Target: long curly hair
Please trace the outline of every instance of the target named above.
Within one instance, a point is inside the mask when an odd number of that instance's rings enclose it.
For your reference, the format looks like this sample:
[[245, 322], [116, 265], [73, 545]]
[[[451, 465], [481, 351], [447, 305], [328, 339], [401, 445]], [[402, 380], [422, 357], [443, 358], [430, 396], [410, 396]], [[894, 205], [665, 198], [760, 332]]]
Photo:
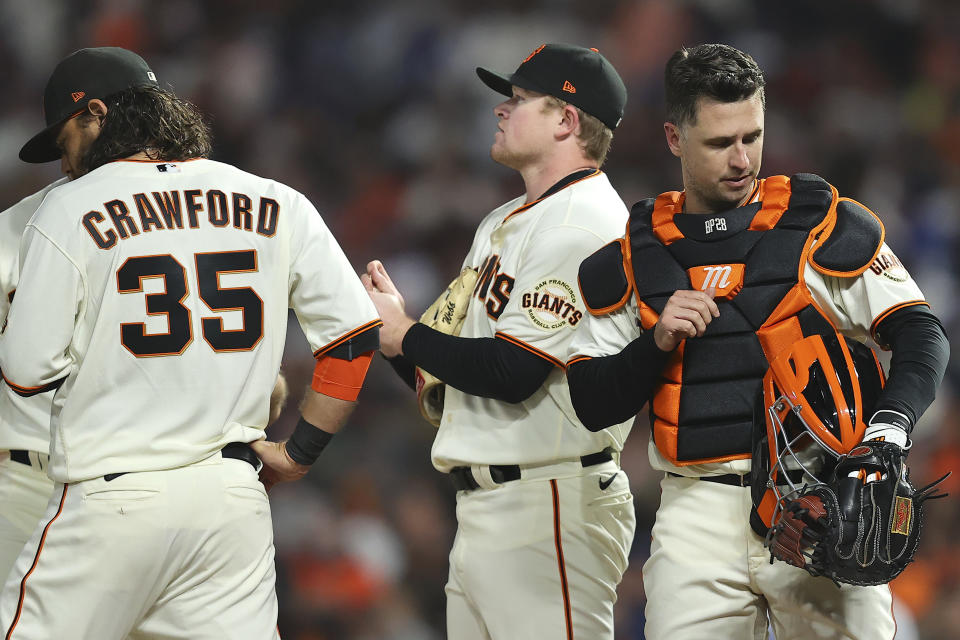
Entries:
[[209, 156], [212, 148], [212, 136], [209, 124], [196, 106], [168, 91], [155, 87], [139, 87], [126, 89], [103, 100], [109, 106], [98, 136], [84, 155], [84, 163], [89, 172], [109, 162], [144, 152], [153, 160], [179, 161]]

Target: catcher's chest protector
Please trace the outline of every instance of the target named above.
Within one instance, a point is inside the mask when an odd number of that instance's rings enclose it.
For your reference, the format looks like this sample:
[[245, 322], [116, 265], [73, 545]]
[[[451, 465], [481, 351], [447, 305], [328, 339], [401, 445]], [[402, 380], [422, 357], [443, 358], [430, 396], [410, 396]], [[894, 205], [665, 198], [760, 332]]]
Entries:
[[676, 465], [724, 461], [750, 457], [753, 425], [761, 399], [760, 388], [770, 358], [805, 335], [835, 333], [831, 325], [816, 308], [800, 277], [813, 241], [835, 216], [837, 193], [825, 180], [807, 173], [791, 177], [775, 176], [760, 181], [761, 201], [722, 213], [704, 215], [682, 214], [682, 193], [672, 192], [639, 203], [632, 208], [629, 227], [630, 271], [644, 329], [652, 328], [672, 293], [680, 289], [714, 289], [720, 315], [709, 324], [704, 336], [683, 342], [665, 369], [650, 411], [654, 441], [663, 455]]

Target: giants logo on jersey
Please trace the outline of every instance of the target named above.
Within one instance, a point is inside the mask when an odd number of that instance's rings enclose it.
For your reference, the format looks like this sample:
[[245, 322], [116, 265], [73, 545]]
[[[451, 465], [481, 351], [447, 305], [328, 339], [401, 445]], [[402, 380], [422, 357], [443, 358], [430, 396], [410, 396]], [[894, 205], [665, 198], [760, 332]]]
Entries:
[[869, 268], [874, 274], [883, 276], [896, 282], [904, 282], [909, 278], [906, 269], [894, 254], [890, 252], [884, 252], [879, 254], [871, 264]]
[[573, 287], [560, 279], [550, 278], [539, 283], [531, 290], [523, 293], [521, 300], [521, 305], [534, 325], [544, 330], [556, 330], [567, 324], [571, 326], [576, 326], [582, 317], [582, 311], [575, 308], [578, 300]]
[[485, 306], [487, 314], [495, 320], [499, 318], [505, 308], [514, 284], [515, 279], [504, 273], [498, 273], [500, 265], [500, 256], [495, 254], [485, 259], [482, 266], [478, 270], [479, 274], [477, 283], [474, 290], [474, 294]]
[[703, 265], [691, 268], [686, 271], [694, 289], [704, 291], [715, 290], [714, 299], [731, 299], [737, 295], [743, 286], [745, 264], [740, 264], [710, 265]]

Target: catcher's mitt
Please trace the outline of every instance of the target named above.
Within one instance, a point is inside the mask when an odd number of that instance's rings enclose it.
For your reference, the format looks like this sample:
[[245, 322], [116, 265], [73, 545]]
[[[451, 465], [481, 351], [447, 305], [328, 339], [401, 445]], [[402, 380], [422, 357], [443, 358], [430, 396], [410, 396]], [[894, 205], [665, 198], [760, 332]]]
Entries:
[[857, 585], [877, 585], [887, 583], [902, 572], [912, 560], [917, 547], [921, 528], [921, 509], [925, 500], [946, 497], [946, 493], [936, 493], [936, 488], [949, 474], [918, 490], [909, 482], [904, 451], [897, 445], [878, 441], [869, 441], [861, 444], [839, 459], [828, 482], [802, 488], [795, 497], [785, 500], [784, 511], [766, 539], [772, 557], [807, 570], [811, 575], [828, 577], [836, 583], [842, 582]]
[[[473, 290], [478, 278], [478, 272], [474, 269], [467, 267], [460, 274], [422, 315], [420, 322], [442, 333], [449, 335], [459, 335]], [[416, 371], [416, 387], [419, 407], [422, 415], [435, 426], [439, 426], [443, 410], [445, 383], [417, 366]]]

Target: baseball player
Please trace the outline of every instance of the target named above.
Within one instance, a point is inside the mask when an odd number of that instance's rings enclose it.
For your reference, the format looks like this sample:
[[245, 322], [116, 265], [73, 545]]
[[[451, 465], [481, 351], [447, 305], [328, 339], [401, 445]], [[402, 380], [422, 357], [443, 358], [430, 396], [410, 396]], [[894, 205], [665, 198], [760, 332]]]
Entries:
[[[57, 158], [65, 144], [88, 144], [71, 171], [78, 178], [49, 192], [23, 233], [19, 284], [0, 343], [0, 365], [6, 385], [22, 396], [53, 392], [49, 473], [55, 484], [46, 511], [15, 563], [0, 595], [0, 626], [8, 639], [91, 638], [278, 638], [270, 508], [258, 470], [267, 484], [301, 477], [349, 415], [377, 344], [379, 322], [374, 308], [339, 247], [309, 200], [286, 186], [210, 160], [210, 135], [199, 111], [161, 87], [141, 57], [120, 48], [81, 49], [58, 63], [44, 93], [47, 127], [24, 145], [20, 158], [35, 163]], [[302, 418], [288, 443], [255, 442], [260, 460], [249, 443], [262, 439], [286, 333], [287, 307], [293, 307], [319, 362], [301, 408]]]
[[909, 431], [932, 400], [945, 369], [949, 349], [943, 331], [908, 272], [885, 243], [882, 224], [872, 212], [812, 174], [758, 178], [763, 143], [765, 94], [763, 74], [750, 56], [726, 45], [702, 45], [676, 52], [666, 65], [667, 145], [681, 163], [684, 191], [666, 193], [633, 206], [626, 236], [595, 253], [580, 266], [580, 284], [589, 312], [574, 340], [568, 373], [572, 401], [583, 423], [595, 433], [632, 417], [649, 401], [652, 431], [649, 454], [653, 467], [664, 473], [650, 556], [643, 569], [646, 595], [646, 637], [653, 639], [766, 638], [769, 623], [778, 638], [893, 638], [895, 629], [888, 586], [838, 586], [783, 562], [770, 562], [753, 509], [750, 485], [752, 429], [764, 422], [760, 388], [768, 361], [808, 335], [836, 336], [838, 332], [860, 340], [870, 338], [893, 352], [889, 377], [866, 427], [865, 440], [882, 438], [907, 449]]
[[[0, 384], [0, 466], [0, 575], [6, 576], [43, 513], [53, 489], [53, 481], [47, 476], [50, 414], [53, 393], [40, 393], [24, 398], [14, 393], [8, 385]], [[27, 223], [49, 191], [68, 180], [63, 177], [0, 213], [0, 326], [4, 325], [19, 280], [19, 241]]]
[[371, 262], [364, 280], [384, 322], [381, 350], [413, 386], [413, 365], [447, 383], [439, 428], [432, 450], [433, 466], [448, 475], [457, 491], [458, 531], [451, 554], [447, 587], [447, 636], [453, 639], [562, 638], [612, 638], [615, 591], [625, 569], [636, 522], [628, 480], [618, 467], [619, 453], [629, 427], [591, 433], [580, 425], [571, 407], [563, 373], [568, 346], [586, 311], [575, 281], [578, 261], [623, 232], [627, 209], [600, 169], [624, 109], [627, 91], [615, 70], [597, 50], [549, 43], [531, 53], [513, 74], [501, 75], [478, 67], [480, 79], [508, 99], [493, 108], [499, 124], [491, 151], [492, 159], [521, 173], [527, 193], [490, 212], [481, 223], [463, 265], [479, 272], [476, 284], [468, 292], [460, 335], [446, 335], [406, 316], [403, 300], [380, 261]]

